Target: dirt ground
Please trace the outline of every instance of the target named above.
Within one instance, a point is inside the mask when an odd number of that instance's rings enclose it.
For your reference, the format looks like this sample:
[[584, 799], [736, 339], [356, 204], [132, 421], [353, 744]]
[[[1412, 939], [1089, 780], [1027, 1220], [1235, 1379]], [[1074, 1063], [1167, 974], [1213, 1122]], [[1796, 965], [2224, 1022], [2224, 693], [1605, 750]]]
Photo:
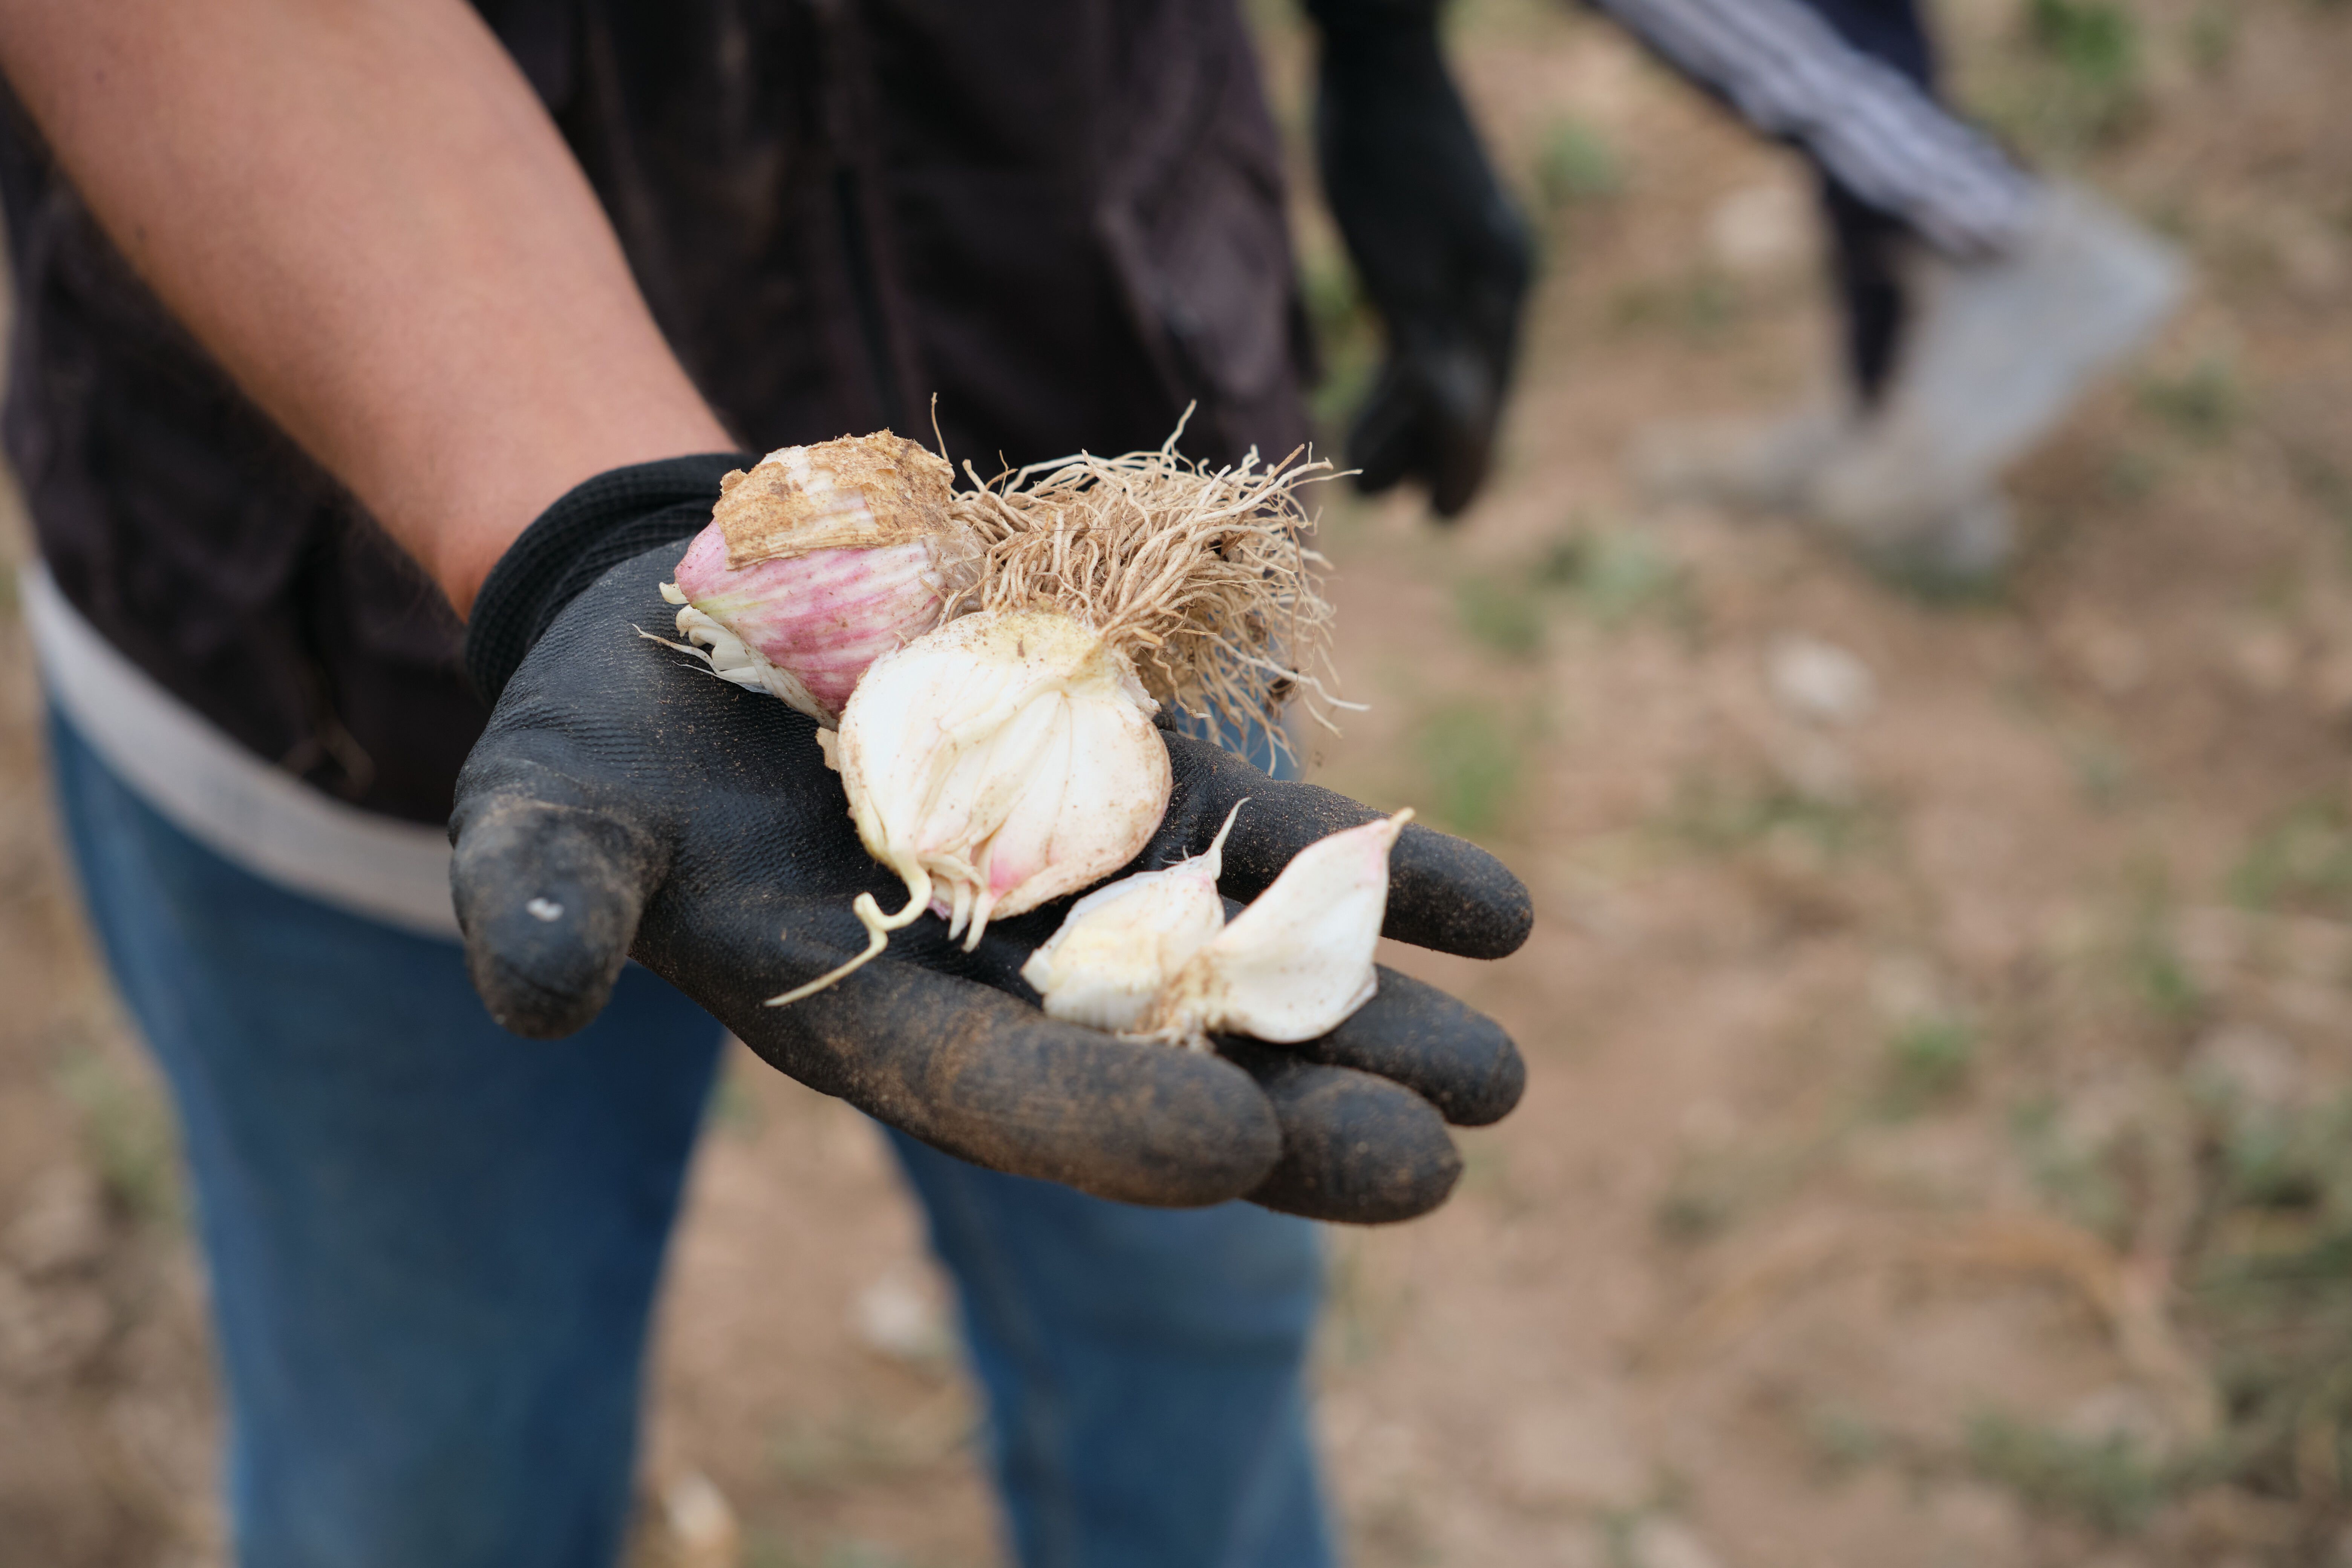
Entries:
[[[1958, 600], [1882, 584], [1799, 528], [1658, 500], [1628, 477], [1627, 455], [1660, 420], [1786, 408], [1827, 385], [1832, 354], [1804, 177], [1585, 15], [1526, 0], [1465, 0], [1454, 29], [1479, 113], [1540, 226], [1547, 266], [1497, 484], [1460, 530], [1435, 531], [1408, 501], [1326, 503], [1350, 690], [1373, 705], [1319, 760], [1324, 781], [1475, 835], [1521, 870], [1540, 914], [1529, 948], [1497, 966], [1391, 954], [1506, 1019], [1531, 1061], [1527, 1103], [1500, 1127], [1464, 1135], [1469, 1172], [1448, 1208], [1415, 1225], [1330, 1236], [1333, 1302], [1318, 1358], [1321, 1432], [1354, 1560], [1371, 1568], [2352, 1564], [2352, 5], [2313, 0], [1948, 0], [1941, 11], [1965, 100], [2047, 165], [2080, 173], [2176, 237], [2199, 266], [2198, 292], [2161, 342], [2015, 477], [2025, 548], [2005, 584]], [[37, 692], [14, 625], [0, 700], [0, 1563], [68, 1568], [217, 1564], [212, 1394], [166, 1121], [79, 936], [39, 776]], [[650, 1470], [690, 1523], [701, 1476], [731, 1505], [752, 1568], [948, 1568], [999, 1560], [937, 1282], [877, 1142], [856, 1116], [738, 1057], [699, 1161], [663, 1323]], [[1370, 352], [1325, 226], [1303, 210], [1307, 267], [1343, 404]], [[1268, 0], [1268, 70], [1288, 125], [1303, 135], [1303, 42]]]

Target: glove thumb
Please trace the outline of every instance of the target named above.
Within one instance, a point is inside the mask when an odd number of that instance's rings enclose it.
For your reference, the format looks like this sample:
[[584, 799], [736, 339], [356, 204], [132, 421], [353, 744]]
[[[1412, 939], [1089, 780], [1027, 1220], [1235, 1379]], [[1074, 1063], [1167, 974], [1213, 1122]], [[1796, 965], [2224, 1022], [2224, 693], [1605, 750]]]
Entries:
[[594, 1018], [608, 998], [635, 937], [648, 892], [660, 875], [663, 861], [647, 836], [602, 812], [509, 795], [477, 804], [459, 819], [452, 866], [452, 896], [466, 944], [469, 975], [495, 1021], [511, 1032], [534, 1038], [556, 1038], [574, 1033]]

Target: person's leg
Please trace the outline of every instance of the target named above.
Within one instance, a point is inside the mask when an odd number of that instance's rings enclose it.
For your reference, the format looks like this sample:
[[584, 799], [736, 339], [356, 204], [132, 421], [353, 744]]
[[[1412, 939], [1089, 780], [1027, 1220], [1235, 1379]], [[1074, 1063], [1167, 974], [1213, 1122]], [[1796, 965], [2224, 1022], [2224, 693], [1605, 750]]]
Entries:
[[[1022, 1568], [1322, 1568], [1333, 1556], [1308, 1431], [1304, 1367], [1321, 1299], [1321, 1257], [1314, 1225], [1238, 1202], [1196, 1212], [1156, 1210], [1105, 1202], [1057, 1185], [983, 1171], [893, 1131], [887, 1136], [926, 1214], [933, 1247], [954, 1277], [970, 1358], [988, 1399], [992, 1467]], [[1243, 731], [1179, 713], [1177, 729], [1220, 744], [1282, 780], [1297, 777], [1297, 759], [1258, 724]]]
[[1909, 231], [1901, 221], [1868, 205], [1824, 171], [1820, 176], [1822, 206], [1831, 239], [1829, 261], [1831, 277], [1841, 308], [1847, 371], [1856, 407], [1867, 407], [1876, 402], [1893, 374], [1906, 317], [1906, 263], [1912, 245]]
[[2054, 429], [2092, 382], [2147, 340], [2170, 314], [2186, 288], [2186, 267], [2168, 243], [2084, 192], [2053, 184], [2040, 188], [2030, 226], [2005, 255], [1969, 265], [1923, 256], [1913, 281], [1893, 374], [1852, 434], [1808, 478], [1800, 504], [1804, 511], [1881, 567], [1905, 576], [1949, 585], [1981, 581], [2004, 565], [2012, 542], [2008, 506], [1999, 486], [2004, 469]]
[[122, 994], [165, 1072], [179, 1111], [226, 1382], [232, 1519], [245, 1568], [608, 1568], [617, 1552], [628, 1496], [646, 1315], [721, 1035], [709, 1017], [649, 973], [631, 969], [594, 1026], [560, 1043], [523, 1041], [492, 1026], [467, 984], [460, 949], [352, 917], [256, 879], [188, 839], [126, 789], [63, 723], [51, 723], [55, 778], [91, 920]]
[[1936, 89], [1937, 63], [1934, 47], [1917, 0], [1800, 0], [1821, 16], [1844, 43], [1861, 54], [1892, 68], [1922, 91], [1932, 96]]
[[1799, 145], [1832, 184], [1829, 201], [1840, 286], [1849, 315], [1849, 358], [1861, 395], [1852, 405], [1745, 431], [1661, 435], [1643, 461], [1654, 488], [1809, 515], [1881, 566], [1908, 576], [1967, 584], [2000, 569], [2011, 543], [2000, 473], [2060, 420], [2087, 384], [2156, 330], [2181, 294], [2185, 271], [2168, 246], [2086, 195], [2033, 178], [1934, 100], [1932, 52], [1912, 0], [1593, 0], [1695, 82], [1726, 100], [1759, 132]]
[[[1906, 273], [1915, 242], [1908, 224], [1898, 215], [1872, 205], [1827, 165], [1815, 163], [1830, 238], [1832, 279], [1843, 308], [1848, 368], [1859, 405], [1874, 404], [1893, 373], [1906, 316]], [[1931, 100], [1937, 97], [1937, 61], [1933, 44], [1916, 0], [1805, 0], [1853, 49], [1893, 70]]]
[[1997, 254], [2016, 239], [2028, 221], [2035, 184], [1984, 136], [1937, 103], [1925, 86], [1930, 68], [1925, 31], [1906, 0], [1591, 0], [1688, 79], [1723, 100], [1760, 133], [1798, 145], [1819, 166], [1874, 211], [1892, 215], [1937, 249], [1960, 259]]
[[993, 1466], [1023, 1568], [1321, 1568], [1332, 1555], [1307, 1427], [1304, 1365], [1322, 1289], [1319, 1248], [1313, 1225], [1238, 1203], [1199, 1211], [1152, 1210], [1104, 1202], [1060, 1186], [983, 1171], [891, 1131], [890, 1141], [928, 1215], [934, 1247], [954, 1276], [970, 1356], [988, 1398]]
[[1915, 0], [1591, 0], [1672, 67], [1765, 134], [1793, 143], [1813, 166], [1830, 239], [1828, 263], [1843, 327], [1844, 386], [1828, 404], [1770, 418], [1659, 427], [1647, 436], [1637, 461], [1652, 489], [1769, 511], [1801, 508], [1807, 486], [1894, 377], [1913, 298], [1912, 276], [1923, 229], [1957, 251], [1977, 251], [2005, 241], [2014, 231], [2032, 182], [1935, 100], [1935, 52]]

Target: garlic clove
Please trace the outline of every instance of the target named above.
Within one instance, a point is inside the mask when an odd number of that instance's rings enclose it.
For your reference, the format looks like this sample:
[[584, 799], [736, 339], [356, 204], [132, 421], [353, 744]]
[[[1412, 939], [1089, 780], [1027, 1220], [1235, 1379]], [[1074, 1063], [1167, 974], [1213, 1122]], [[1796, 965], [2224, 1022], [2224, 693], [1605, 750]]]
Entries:
[[1238, 802], [1207, 851], [1157, 870], [1137, 873], [1099, 888], [1075, 902], [1054, 935], [1034, 952], [1020, 973], [1042, 995], [1045, 1012], [1053, 1018], [1111, 1032], [1128, 1032], [1139, 1027], [1160, 990], [1224, 925], [1223, 901], [1217, 889], [1223, 847], [1240, 808]]
[[1076, 620], [1051, 610], [984, 611], [963, 616], [874, 661], [843, 711], [838, 753], [852, 815], [869, 853], [900, 876], [927, 906], [936, 890], [950, 910], [950, 928], [975, 947], [992, 918], [1018, 914], [1087, 886], [1133, 858], [1150, 838], [1165, 810], [1171, 780], [1166, 749], [1150, 723], [1157, 706], [1142, 691], [1124, 657]]
[[1210, 1032], [1242, 1034], [1274, 1043], [1298, 1043], [1328, 1034], [1374, 995], [1378, 985], [1373, 958], [1385, 910], [1391, 848], [1413, 813], [1409, 810], [1318, 840], [1299, 852], [1264, 892], [1190, 959], [1165, 988], [1146, 1020], [1145, 1032], [1200, 1047]]
[[980, 902], [994, 914], [1013, 915], [1084, 889], [1133, 858], [1156, 830], [1165, 810], [1168, 789], [1165, 746], [1150, 724], [1157, 705], [1144, 692], [1121, 657], [1105, 649], [1087, 685], [1075, 687], [1056, 706], [1054, 740], [1024, 776], [999, 768], [996, 778], [1014, 784], [1018, 793], [990, 844]]

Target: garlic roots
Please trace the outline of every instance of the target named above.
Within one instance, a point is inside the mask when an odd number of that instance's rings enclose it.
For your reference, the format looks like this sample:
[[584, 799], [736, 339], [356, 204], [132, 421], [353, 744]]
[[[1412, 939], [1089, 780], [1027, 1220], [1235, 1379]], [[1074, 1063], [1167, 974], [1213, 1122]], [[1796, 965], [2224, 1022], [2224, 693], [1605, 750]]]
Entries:
[[1160, 448], [1104, 458], [1083, 453], [1013, 470], [987, 484], [965, 467], [977, 489], [955, 494], [949, 510], [984, 553], [970, 583], [952, 594], [948, 612], [1045, 605], [1081, 617], [1130, 657], [1146, 690], [1157, 700], [1236, 735], [1260, 729], [1286, 753], [1293, 742], [1277, 719], [1298, 698], [1316, 722], [1336, 731], [1331, 711], [1353, 707], [1334, 695], [1328, 651], [1332, 611], [1320, 588], [1326, 561], [1305, 542], [1313, 527], [1298, 502], [1298, 488], [1332, 473], [1329, 464], [1288, 457], [1268, 465], [1253, 449], [1238, 464], [1213, 469], [1177, 455], [1182, 423]]

